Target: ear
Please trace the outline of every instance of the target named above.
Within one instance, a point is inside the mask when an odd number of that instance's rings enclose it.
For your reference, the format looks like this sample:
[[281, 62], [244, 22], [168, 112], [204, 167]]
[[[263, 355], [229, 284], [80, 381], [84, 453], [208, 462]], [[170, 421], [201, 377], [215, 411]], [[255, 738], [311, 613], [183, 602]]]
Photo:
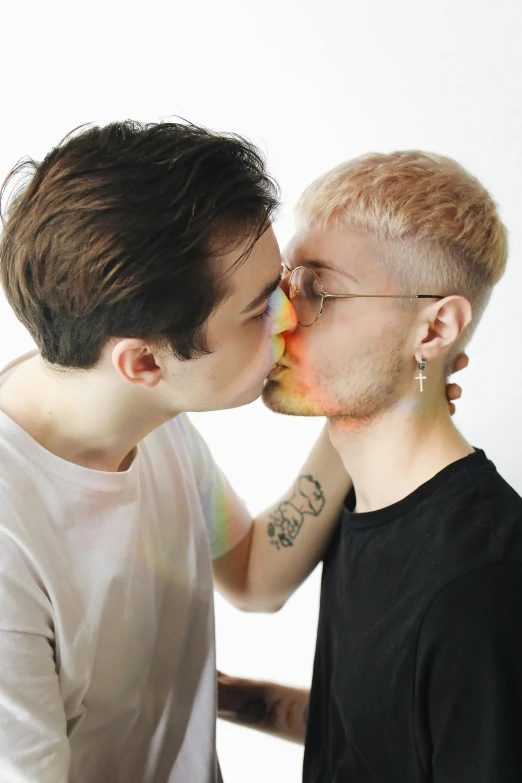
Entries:
[[468, 300], [461, 296], [454, 295], [444, 298], [431, 305], [423, 311], [422, 335], [415, 352], [415, 359], [420, 362], [423, 357], [430, 363], [447, 353], [472, 321], [472, 308]]
[[124, 338], [117, 341], [112, 350], [111, 356], [113, 365], [117, 372], [130, 384], [144, 388], [155, 388], [163, 376], [163, 369], [157, 355], [148, 341], [136, 338]]

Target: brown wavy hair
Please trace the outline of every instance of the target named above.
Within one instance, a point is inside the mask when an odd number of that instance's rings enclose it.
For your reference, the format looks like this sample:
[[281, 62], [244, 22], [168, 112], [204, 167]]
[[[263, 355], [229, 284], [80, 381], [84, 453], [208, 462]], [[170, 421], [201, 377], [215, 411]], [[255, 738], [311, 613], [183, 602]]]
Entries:
[[215, 258], [250, 241], [240, 263], [269, 224], [278, 205], [278, 187], [268, 174], [261, 154], [250, 142], [236, 135], [217, 133], [185, 122], [146, 124], [126, 120], [101, 127], [82, 128], [70, 134], [41, 161], [23, 160], [10, 172], [2, 188], [2, 197], [14, 188], [2, 215], [3, 231], [0, 241], [0, 279], [10, 306], [33, 337], [45, 362], [62, 368], [89, 369], [98, 364], [103, 346], [112, 337], [137, 337], [150, 339], [185, 360], [210, 352], [205, 332], [207, 318], [230, 292], [225, 277], [216, 273]]

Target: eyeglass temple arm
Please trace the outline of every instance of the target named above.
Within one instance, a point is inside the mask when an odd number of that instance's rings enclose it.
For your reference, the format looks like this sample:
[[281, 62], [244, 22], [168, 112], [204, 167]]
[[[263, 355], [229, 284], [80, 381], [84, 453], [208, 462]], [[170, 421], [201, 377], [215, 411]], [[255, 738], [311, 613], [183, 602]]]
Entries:
[[326, 299], [347, 298], [411, 298], [422, 299], [426, 298], [442, 299], [446, 297], [442, 295], [429, 295], [425, 294], [421, 295], [375, 295], [353, 294], [335, 294], [323, 293], [323, 297]]

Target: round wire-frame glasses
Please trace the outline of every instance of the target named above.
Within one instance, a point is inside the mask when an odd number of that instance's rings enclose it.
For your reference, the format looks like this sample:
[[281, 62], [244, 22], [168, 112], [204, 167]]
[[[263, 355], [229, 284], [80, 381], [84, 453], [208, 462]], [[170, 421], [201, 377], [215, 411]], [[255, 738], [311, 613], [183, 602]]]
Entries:
[[293, 305], [296, 312], [299, 324], [306, 327], [314, 325], [322, 314], [325, 300], [332, 299], [377, 298], [392, 299], [444, 299], [444, 295], [425, 294], [409, 295], [374, 294], [334, 294], [326, 292], [319, 276], [312, 270], [305, 266], [298, 266], [292, 270], [283, 263], [283, 272], [290, 275], [289, 286], [289, 298]]

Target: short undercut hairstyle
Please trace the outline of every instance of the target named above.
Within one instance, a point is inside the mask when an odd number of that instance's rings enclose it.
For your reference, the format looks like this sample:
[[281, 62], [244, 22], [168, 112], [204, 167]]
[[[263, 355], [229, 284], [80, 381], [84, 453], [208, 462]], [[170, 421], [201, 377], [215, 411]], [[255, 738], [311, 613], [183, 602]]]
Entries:
[[39, 163], [29, 159], [18, 164], [3, 183], [2, 198], [10, 190], [7, 208], [2, 211], [3, 232], [0, 241], [0, 279], [10, 306], [32, 336], [44, 360], [58, 369], [90, 369], [98, 365], [104, 345], [112, 338], [145, 338], [171, 351], [179, 359], [188, 360], [210, 352], [205, 327], [209, 316], [230, 293], [230, 277], [217, 272], [216, 258], [246, 245], [247, 250], [237, 256], [240, 264], [269, 225], [278, 206], [278, 186], [268, 174], [263, 157], [251, 143], [238, 135], [218, 133], [185, 122], [145, 124], [126, 120], [101, 127], [88, 127], [69, 135]]
[[[390, 154], [371, 153], [340, 165], [320, 177], [305, 190], [296, 207], [299, 221], [325, 228], [346, 227], [366, 235], [375, 247], [377, 260], [384, 266], [401, 294], [431, 293], [445, 295], [459, 294], [469, 300], [473, 311], [473, 322], [462, 336], [448, 360], [450, 368], [455, 356], [470, 339], [489, 299], [493, 288], [505, 271], [508, 252], [506, 229], [500, 219], [495, 202], [478, 180], [452, 159], [420, 151], [403, 151]], [[398, 300], [398, 306], [411, 306], [411, 302]]]

